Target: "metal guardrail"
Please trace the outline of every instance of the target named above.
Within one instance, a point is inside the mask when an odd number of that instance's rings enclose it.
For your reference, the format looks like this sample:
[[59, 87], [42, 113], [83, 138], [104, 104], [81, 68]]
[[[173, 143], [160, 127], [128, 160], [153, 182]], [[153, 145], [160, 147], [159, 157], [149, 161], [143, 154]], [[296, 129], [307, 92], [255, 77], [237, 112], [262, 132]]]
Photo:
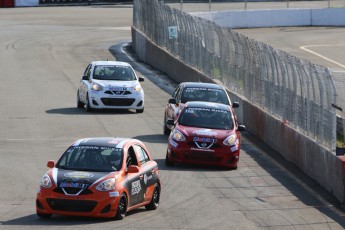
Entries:
[[336, 142], [336, 112], [332, 104], [336, 104], [336, 90], [330, 71], [326, 68], [292, 56], [285, 52], [275, 49], [268, 45], [246, 37], [230, 29], [221, 27], [210, 21], [192, 16], [178, 9], [156, 0], [134, 0], [133, 26], [142, 32], [157, 45], [164, 49], [183, 62], [201, 71], [213, 79], [217, 79], [235, 93], [244, 97], [251, 102], [295, 129], [331, 150], [335, 150]]

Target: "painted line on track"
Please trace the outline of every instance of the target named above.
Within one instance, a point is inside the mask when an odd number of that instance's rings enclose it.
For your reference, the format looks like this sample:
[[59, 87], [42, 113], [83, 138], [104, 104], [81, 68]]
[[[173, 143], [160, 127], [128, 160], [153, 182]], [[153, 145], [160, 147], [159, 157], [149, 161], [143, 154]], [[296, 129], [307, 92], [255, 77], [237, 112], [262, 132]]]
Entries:
[[345, 69], [345, 65], [342, 64], [333, 60], [322, 55], [318, 53], [307, 48], [308, 47], [319, 47], [336, 46], [345, 46], [344, 44], [342, 45], [317, 45], [301, 46], [300, 49], [301, 49], [312, 54], [321, 58], [330, 62], [339, 66], [340, 66], [340, 67]]

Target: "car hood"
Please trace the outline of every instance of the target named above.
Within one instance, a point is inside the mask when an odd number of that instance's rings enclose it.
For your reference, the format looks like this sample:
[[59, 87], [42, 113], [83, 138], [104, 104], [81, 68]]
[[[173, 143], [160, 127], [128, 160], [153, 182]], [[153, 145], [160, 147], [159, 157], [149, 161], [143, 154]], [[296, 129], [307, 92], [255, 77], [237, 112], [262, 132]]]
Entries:
[[94, 78], [93, 82], [94, 82], [101, 85], [102, 86], [109, 89], [109, 88], [118, 87], [124, 87], [128, 88], [135, 87], [138, 83], [138, 81], [117, 81], [111, 80], [113, 81], [101, 80], [95, 80]]
[[190, 138], [197, 137], [207, 138], [218, 139], [222, 140], [235, 133], [235, 130], [230, 130], [212, 129], [204, 128], [190, 127], [179, 125], [176, 128], [182, 132], [187, 138], [190, 137]]
[[95, 183], [111, 176], [116, 177], [114, 176], [118, 173], [116, 172], [94, 172], [82, 171], [66, 170], [55, 168], [53, 168], [51, 173], [54, 181], [57, 187], [63, 188], [66, 187], [71, 187], [85, 189], [89, 187]]

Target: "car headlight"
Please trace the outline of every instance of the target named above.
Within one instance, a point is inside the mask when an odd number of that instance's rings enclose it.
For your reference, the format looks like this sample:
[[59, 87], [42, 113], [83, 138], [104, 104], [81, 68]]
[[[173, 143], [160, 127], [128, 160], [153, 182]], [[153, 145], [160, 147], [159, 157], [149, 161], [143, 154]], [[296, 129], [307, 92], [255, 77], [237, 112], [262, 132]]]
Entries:
[[103, 88], [100, 84], [96, 83], [92, 83], [92, 89], [96, 91], [100, 91], [104, 89]]
[[115, 188], [115, 178], [111, 178], [109, 179], [108, 179], [97, 185], [96, 189], [100, 191], [105, 191], [114, 190]]
[[224, 140], [223, 143], [224, 145], [233, 146], [231, 145], [236, 145], [237, 143], [237, 138], [236, 134], [232, 134], [234, 135], [231, 135]]
[[178, 141], [185, 141], [186, 139], [184, 135], [178, 130], [174, 129], [174, 130], [172, 134], [172, 139]]
[[134, 91], [137, 92], [141, 91], [142, 89], [141, 85], [139, 84], [138, 84], [134, 87]]
[[45, 188], [49, 188], [53, 185], [52, 184], [51, 180], [48, 174], [45, 174], [42, 178], [40, 183], [40, 187], [41, 186]]

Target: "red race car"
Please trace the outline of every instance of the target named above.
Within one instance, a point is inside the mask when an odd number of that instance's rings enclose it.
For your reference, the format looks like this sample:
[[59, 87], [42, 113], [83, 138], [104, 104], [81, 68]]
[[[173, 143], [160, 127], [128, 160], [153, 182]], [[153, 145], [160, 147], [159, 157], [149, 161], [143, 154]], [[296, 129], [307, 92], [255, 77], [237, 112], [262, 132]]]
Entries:
[[168, 147], [165, 161], [167, 166], [171, 166], [177, 163], [201, 164], [222, 166], [226, 168], [236, 169], [240, 153], [240, 131], [246, 130], [244, 125], [238, 125], [236, 118], [230, 105], [226, 105], [218, 103], [204, 102], [187, 102], [174, 123], [171, 119], [169, 123], [174, 126], [172, 131], [168, 139]]
[[52, 168], [43, 176], [37, 193], [36, 204], [36, 212], [39, 217], [47, 218], [54, 214], [82, 216], [101, 217], [123, 219], [128, 211], [144, 206], [149, 210], [153, 210], [157, 208], [159, 204], [161, 186], [159, 173], [157, 163], [153, 161], [145, 145], [140, 140], [132, 139], [107, 137], [105, 138], [90, 138], [77, 140], [66, 150], [56, 164], [52, 161], [48, 161], [47, 167]]
[[165, 135], [169, 135], [172, 128], [168, 121], [171, 120], [175, 121], [180, 111], [184, 106], [186, 102], [191, 101], [200, 101], [220, 103], [233, 106], [231, 107], [234, 108], [240, 107], [238, 102], [231, 102], [230, 98], [228, 94], [224, 88], [220, 85], [213, 83], [191, 82], [183, 82], [178, 85], [175, 89], [173, 93], [166, 106], [164, 116], [163, 128], [163, 132]]

